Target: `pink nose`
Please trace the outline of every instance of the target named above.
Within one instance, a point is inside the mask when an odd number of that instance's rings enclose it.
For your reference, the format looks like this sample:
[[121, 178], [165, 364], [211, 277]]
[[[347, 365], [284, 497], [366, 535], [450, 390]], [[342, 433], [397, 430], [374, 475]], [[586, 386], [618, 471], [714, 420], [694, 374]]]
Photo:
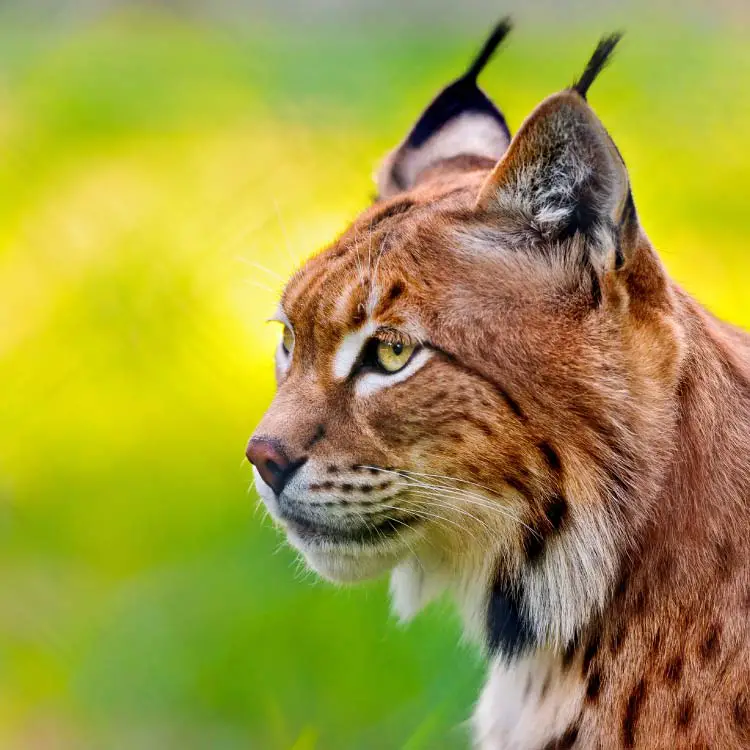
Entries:
[[270, 486], [276, 495], [280, 495], [286, 485], [298, 468], [306, 462], [306, 457], [292, 461], [276, 441], [265, 438], [253, 438], [249, 441], [246, 451], [247, 458], [256, 468], [264, 482]]

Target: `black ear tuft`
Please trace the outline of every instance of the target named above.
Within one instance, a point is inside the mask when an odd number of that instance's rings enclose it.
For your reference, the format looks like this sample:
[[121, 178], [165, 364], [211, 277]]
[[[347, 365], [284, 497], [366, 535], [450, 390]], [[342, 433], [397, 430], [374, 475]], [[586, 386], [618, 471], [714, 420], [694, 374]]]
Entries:
[[480, 73], [488, 63], [498, 47], [512, 29], [512, 25], [509, 17], [506, 17], [498, 22], [494, 29], [477, 56], [463, 77], [464, 79], [475, 81]]
[[510, 19], [505, 18], [496, 25], [477, 56], [463, 75], [443, 89], [424, 111], [401, 144], [387, 157], [376, 178], [380, 196], [386, 198], [413, 187], [424, 172], [440, 163], [462, 157], [470, 163], [495, 162], [502, 156], [510, 141], [510, 132], [503, 115], [477, 85], [477, 78], [511, 29]]
[[600, 40], [583, 73], [579, 79], [571, 88], [585, 99], [589, 88], [598, 75], [608, 63], [616, 46], [622, 38], [622, 33], [618, 32], [605, 37]]

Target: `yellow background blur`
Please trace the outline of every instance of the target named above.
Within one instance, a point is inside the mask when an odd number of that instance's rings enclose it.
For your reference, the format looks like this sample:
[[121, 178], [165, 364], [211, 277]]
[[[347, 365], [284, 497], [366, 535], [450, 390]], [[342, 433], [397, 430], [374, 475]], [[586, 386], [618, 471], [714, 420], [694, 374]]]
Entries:
[[[163, 5], [82, 4], [36, 6], [30, 15], [0, 5], [0, 748], [434, 749], [466, 747], [465, 719], [481, 680], [482, 665], [472, 649], [460, 646], [451, 608], [440, 605], [403, 630], [389, 618], [384, 583], [339, 591], [305, 574], [247, 493], [251, 473], [242, 460], [245, 442], [272, 395], [272, 352], [279, 331], [265, 324], [286, 276], [302, 259], [334, 237], [371, 197], [370, 175], [380, 156], [401, 138], [430, 97], [461, 70], [504, 7], [474, 1], [470, 15], [448, 2], [403, 13], [397, 3], [315, 9], [315, 3], [290, 5], [277, 18], [272, 6], [222, 4], [222, 13], [201, 15], [200, 3]], [[640, 3], [627, 18], [620, 9], [591, 16], [580, 2], [570, 18], [553, 4], [522, 12], [519, 26], [481, 81], [515, 128], [541, 98], [573, 81], [599, 37], [616, 23], [629, 31], [612, 65], [589, 95], [629, 164], [639, 215], [674, 276], [717, 314], [750, 326], [748, 225], [750, 60], [746, 13], [731, 1], [707, 10]]]

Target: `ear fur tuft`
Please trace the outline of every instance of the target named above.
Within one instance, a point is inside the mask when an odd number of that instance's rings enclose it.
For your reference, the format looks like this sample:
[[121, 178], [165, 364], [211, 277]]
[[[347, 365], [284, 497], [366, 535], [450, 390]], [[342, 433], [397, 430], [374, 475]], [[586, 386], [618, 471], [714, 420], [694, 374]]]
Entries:
[[496, 25], [477, 56], [463, 75], [441, 91], [424, 111], [401, 144], [388, 155], [375, 176], [380, 198], [389, 198], [416, 185], [426, 172], [435, 168], [460, 169], [462, 165], [494, 163], [502, 156], [510, 141], [510, 132], [503, 115], [477, 85], [477, 78], [511, 29], [510, 21], [506, 17]]
[[586, 99], [587, 93], [590, 87], [599, 74], [609, 62], [616, 46], [624, 34], [617, 32], [601, 39], [597, 46], [580, 78], [571, 88], [579, 94], [582, 98]]
[[463, 78], [467, 80], [475, 81], [491, 59], [498, 47], [512, 29], [510, 17], [506, 17], [497, 23], [491, 34], [465, 74]]

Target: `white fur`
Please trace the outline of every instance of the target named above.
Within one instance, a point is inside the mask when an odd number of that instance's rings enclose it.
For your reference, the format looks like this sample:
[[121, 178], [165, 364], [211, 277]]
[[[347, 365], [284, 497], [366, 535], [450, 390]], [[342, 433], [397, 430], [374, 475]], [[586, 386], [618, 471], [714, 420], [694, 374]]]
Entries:
[[365, 344], [374, 333], [377, 327], [374, 322], [368, 321], [362, 327], [355, 331], [347, 333], [343, 338], [337, 350], [333, 360], [333, 370], [335, 378], [339, 380], [344, 380], [350, 373]]
[[549, 651], [540, 651], [508, 661], [498, 658], [492, 663], [489, 677], [472, 718], [476, 750], [538, 750], [564, 734], [575, 721], [580, 712], [585, 688], [578, 669], [562, 669], [559, 656]]
[[602, 610], [615, 579], [620, 559], [617, 549], [617, 523], [614, 517], [600, 508], [590, 508], [582, 504], [575, 507], [562, 536], [547, 546], [542, 564], [527, 566], [521, 570], [521, 582], [528, 619], [532, 624], [538, 641], [563, 650], [591, 619]]
[[474, 112], [467, 112], [456, 117], [434, 134], [418, 148], [411, 148], [405, 142], [391, 153], [386, 159], [376, 175], [376, 180], [381, 196], [388, 197], [398, 192], [399, 188], [393, 182], [391, 176], [393, 168], [397, 164], [402, 179], [409, 188], [414, 185], [421, 172], [443, 160], [465, 155], [477, 156], [496, 160], [500, 158], [509, 145], [507, 134], [494, 118], [485, 114]]
[[495, 119], [488, 115], [470, 112], [458, 116], [432, 136], [419, 149], [408, 149], [402, 157], [400, 171], [408, 184], [413, 184], [421, 172], [440, 161], [463, 155], [470, 155], [497, 159], [505, 150], [509, 143], [505, 133], [498, 125]]

